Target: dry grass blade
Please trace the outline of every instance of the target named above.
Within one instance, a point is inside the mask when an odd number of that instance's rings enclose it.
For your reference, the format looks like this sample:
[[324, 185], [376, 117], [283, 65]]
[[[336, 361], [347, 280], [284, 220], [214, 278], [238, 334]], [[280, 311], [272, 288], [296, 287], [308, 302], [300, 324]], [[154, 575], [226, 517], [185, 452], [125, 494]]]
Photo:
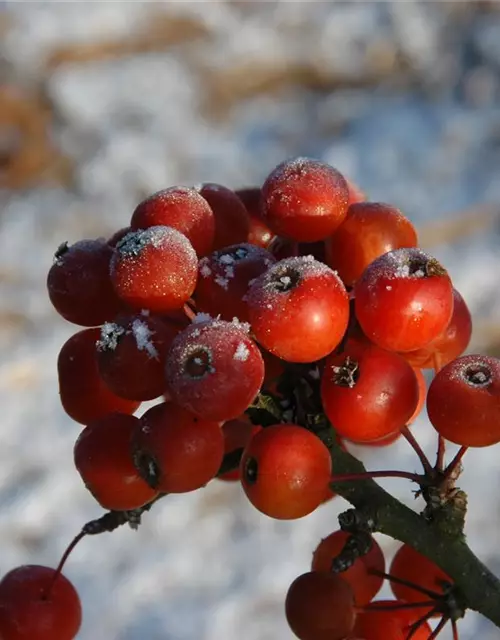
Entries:
[[419, 243], [421, 247], [427, 250], [442, 244], [453, 243], [466, 238], [474, 234], [485, 232], [493, 228], [500, 220], [500, 206], [486, 204], [482, 204], [458, 213], [452, 218], [429, 223], [419, 230]]
[[88, 63], [155, 51], [161, 51], [180, 44], [209, 36], [208, 29], [201, 20], [197, 19], [193, 16], [158, 15], [144, 28], [136, 33], [115, 39], [103, 40], [88, 43], [68, 44], [54, 49], [46, 61], [45, 65], [47, 70], [52, 70], [59, 66], [70, 63]]

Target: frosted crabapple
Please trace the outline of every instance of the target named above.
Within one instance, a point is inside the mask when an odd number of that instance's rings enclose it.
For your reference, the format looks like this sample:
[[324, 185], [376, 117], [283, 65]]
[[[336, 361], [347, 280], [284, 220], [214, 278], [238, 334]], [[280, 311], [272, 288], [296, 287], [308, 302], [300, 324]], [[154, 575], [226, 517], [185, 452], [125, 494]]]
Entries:
[[355, 307], [356, 316], [363, 331], [369, 339], [385, 349], [404, 352], [425, 347], [443, 332], [451, 319], [453, 308], [453, 289], [450, 277], [444, 268], [437, 260], [418, 248], [403, 248], [391, 251], [379, 257], [368, 266], [354, 287]]
[[191, 296], [196, 286], [197, 274], [197, 256], [187, 237], [175, 229], [167, 226], [155, 226], [142, 230], [134, 231], [127, 235], [118, 243], [110, 265], [111, 281], [119, 297], [130, 306], [139, 310], [146, 309], [157, 312], [166, 312], [181, 308]]
[[325, 357], [339, 344], [347, 328], [349, 313], [348, 295], [342, 282], [332, 270], [310, 256], [284, 259], [278, 262], [252, 283], [247, 294], [248, 316], [257, 341], [272, 353], [289, 362], [311, 362]]
[[142, 401], [151, 400], [161, 395], [167, 389], [163, 374], [167, 352], [175, 336], [180, 332], [181, 328], [172, 322], [145, 314], [120, 315], [114, 322], [105, 323], [101, 329], [101, 335], [96, 344], [99, 374], [109, 389], [121, 397]]
[[188, 238], [199, 257], [206, 255], [212, 250], [215, 234], [215, 219], [211, 207], [205, 198], [194, 188], [182, 186], [173, 186], [155, 193], [138, 204], [131, 217], [131, 229], [136, 230], [145, 229], [149, 227], [162, 225], [174, 228], [182, 233]]
[[481, 355], [468, 355], [455, 359], [440, 370], [431, 382], [427, 397], [427, 408], [430, 421], [438, 432], [448, 440], [466, 447], [480, 447], [489, 446], [500, 442], [500, 359]]
[[113, 253], [113, 248], [103, 240], [81, 240], [70, 246], [66, 243], [62, 244], [55, 254], [53, 264], [49, 271], [47, 279], [47, 286], [50, 300], [60, 315], [70, 322], [85, 326], [96, 326], [115, 316], [119, 311], [123, 310], [125, 306], [114, 291], [109, 275], [110, 264]]
[[264, 364], [262, 356], [256, 344], [248, 335], [248, 326], [237, 321], [207, 320], [194, 323], [181, 332], [173, 341], [166, 362], [166, 378], [169, 392], [173, 400], [186, 409], [201, 417], [211, 420], [224, 421], [235, 418], [242, 414], [258, 394], [264, 378]]
[[311, 242], [322, 240], [331, 235], [344, 219], [347, 213], [349, 192], [347, 184], [341, 173], [329, 165], [314, 159], [298, 157], [280, 164], [270, 174], [262, 187], [261, 204], [261, 211], [263, 219], [275, 233], [302, 242]]
[[248, 314], [246, 296], [250, 284], [276, 262], [275, 258], [265, 249], [246, 243], [240, 243], [217, 251], [199, 261], [198, 283], [194, 295], [198, 310], [215, 316], [220, 315], [223, 319], [230, 320], [235, 316], [241, 321], [248, 321]]

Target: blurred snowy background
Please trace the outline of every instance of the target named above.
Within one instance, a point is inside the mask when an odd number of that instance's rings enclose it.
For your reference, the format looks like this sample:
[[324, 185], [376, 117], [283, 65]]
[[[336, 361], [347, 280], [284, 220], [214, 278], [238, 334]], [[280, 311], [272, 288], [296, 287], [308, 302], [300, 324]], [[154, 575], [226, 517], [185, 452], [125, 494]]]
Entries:
[[[71, 449], [80, 429], [67, 418], [58, 404], [56, 369], [57, 350], [75, 329], [55, 316], [45, 293], [45, 279], [55, 248], [65, 240], [104, 236], [125, 225], [136, 203], [148, 193], [170, 185], [213, 181], [235, 187], [259, 184], [278, 162], [297, 154], [324, 158], [359, 183], [372, 199], [395, 203], [422, 229], [422, 243], [444, 261], [477, 320], [472, 349], [500, 354], [500, 223], [500, 2], [269, 2], [229, 1], [211, 2], [2, 2], [0, 6], [0, 346], [0, 401], [3, 408], [0, 432], [0, 574], [20, 563], [56, 564], [64, 547], [85, 522], [101, 514], [73, 467]], [[308, 568], [312, 550], [336, 525], [336, 514], [347, 506], [340, 498], [299, 522], [276, 522], [258, 514], [236, 488], [215, 480], [206, 490], [165, 500], [146, 517], [138, 533], [123, 529], [81, 542], [65, 571], [80, 590], [85, 613], [80, 640], [292, 640], [283, 614], [283, 601], [289, 582]], [[461, 485], [471, 496], [467, 528], [470, 544], [492, 569], [500, 574], [500, 448], [468, 453]], [[403, 441], [383, 451], [357, 450], [369, 468], [418, 468], [416, 457]], [[500, 631], [470, 612], [460, 626], [462, 640], [500, 638]], [[413, 431], [433, 456], [435, 436], [423, 416]], [[409, 504], [413, 501], [407, 482], [384, 482]], [[397, 543], [381, 540], [390, 557]]]

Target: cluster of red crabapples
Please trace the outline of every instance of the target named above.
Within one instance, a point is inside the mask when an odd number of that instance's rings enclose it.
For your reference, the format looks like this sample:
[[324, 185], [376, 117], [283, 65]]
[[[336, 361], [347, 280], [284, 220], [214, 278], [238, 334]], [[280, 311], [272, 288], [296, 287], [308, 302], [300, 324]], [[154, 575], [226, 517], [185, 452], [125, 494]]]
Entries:
[[[417, 234], [411, 222], [394, 206], [371, 202], [333, 167], [316, 160], [297, 158], [275, 167], [262, 186], [234, 191], [217, 184], [166, 188], [138, 204], [127, 226], [107, 240], [85, 240], [59, 246], [47, 279], [49, 298], [60, 316], [82, 328], [63, 345], [57, 361], [62, 408], [83, 428], [74, 447], [74, 463], [86, 487], [108, 513], [85, 526], [66, 551], [57, 569], [33, 565], [16, 568], [0, 581], [0, 637], [4, 640], [72, 640], [81, 625], [81, 605], [76, 591], [60, 571], [71, 550], [84, 535], [108, 531], [125, 522], [136, 525], [141, 514], [165, 494], [195, 491], [216, 478], [240, 482], [249, 501], [266, 516], [281, 519], [303, 518], [334, 496], [332, 485], [357, 479], [332, 469], [332, 451], [350, 442], [383, 447], [402, 435], [411, 443], [423, 463], [425, 480], [451, 478], [468, 446], [484, 447], [500, 441], [500, 361], [486, 356], [462, 356], [471, 335], [471, 318], [466, 305], [441, 263], [417, 247]], [[397, 553], [387, 574], [381, 550], [371, 531], [346, 525], [323, 539], [314, 553], [311, 568], [292, 583], [286, 597], [286, 617], [299, 640], [422, 640], [435, 637], [449, 619], [457, 638], [456, 619], [462, 614], [451, 578], [407, 544]], [[431, 466], [408, 427], [425, 404], [439, 438], [438, 461]], [[462, 446], [452, 462], [444, 467], [444, 438]], [[390, 581], [395, 600], [374, 600], [385, 578]], [[413, 479], [418, 476], [401, 472], [366, 472], [357, 478], [399, 474]], [[427, 392], [421, 369], [433, 369], [437, 372]], [[153, 399], [155, 404], [136, 417], [140, 404]], [[440, 618], [433, 632], [427, 621], [434, 617]]]

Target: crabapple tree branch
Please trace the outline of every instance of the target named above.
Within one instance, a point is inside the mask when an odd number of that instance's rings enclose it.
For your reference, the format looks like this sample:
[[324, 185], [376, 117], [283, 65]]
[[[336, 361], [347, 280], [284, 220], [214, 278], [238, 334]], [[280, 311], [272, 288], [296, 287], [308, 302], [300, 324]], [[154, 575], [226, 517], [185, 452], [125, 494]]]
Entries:
[[[430, 522], [400, 502], [371, 479], [332, 483], [332, 488], [349, 502], [368, 519], [375, 521], [375, 530], [409, 545], [432, 560], [452, 578], [464, 601], [465, 606], [480, 613], [500, 627], [500, 581], [475, 555], [466, 543], [465, 536], [455, 533], [449, 534], [443, 526]], [[335, 444], [330, 447], [334, 473], [345, 474], [360, 474], [365, 472], [364, 464]]]

